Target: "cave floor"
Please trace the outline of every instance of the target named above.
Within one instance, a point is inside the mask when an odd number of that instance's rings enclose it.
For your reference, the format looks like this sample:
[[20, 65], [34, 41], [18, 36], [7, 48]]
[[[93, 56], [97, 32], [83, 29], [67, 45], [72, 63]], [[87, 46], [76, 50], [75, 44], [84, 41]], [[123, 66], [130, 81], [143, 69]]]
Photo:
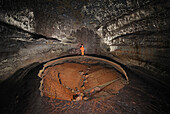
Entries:
[[170, 105], [169, 102], [169, 89], [165, 88], [159, 84], [149, 80], [142, 74], [137, 73], [132, 71], [127, 68], [124, 68], [128, 74], [129, 80], [129, 84], [127, 85], [118, 92], [117, 95], [114, 95], [106, 99], [85, 101], [71, 101], [65, 100], [55, 99], [45, 96], [41, 96], [39, 91], [40, 83], [41, 79], [37, 76], [38, 72], [43, 66], [38, 66], [30, 71], [25, 77], [16, 83], [11, 84], [9, 81], [2, 85], [1, 86], [1, 113], [29, 113], [36, 114], [40, 113], [44, 114], [59, 113], [63, 113], [67, 114], [74, 113], [94, 113], [98, 114], [103, 113], [107, 113], [122, 114], [126, 113], [135, 114], [148, 114], [152, 113], [155, 114], [159, 113], [163, 114], [168, 113], [168, 109]]
[[40, 87], [41, 93], [42, 96], [46, 96], [55, 99], [59, 99], [72, 101], [73, 100], [75, 101], [91, 99], [92, 100], [102, 99], [106, 97], [110, 97], [113, 95], [117, 94], [117, 93], [120, 89], [124, 87], [124, 86], [127, 81], [122, 77], [120, 73], [119, 73], [111, 67], [112, 68], [104, 67], [102, 66], [104, 65], [92, 65], [88, 64], [88, 65], [77, 63], [63, 63], [65, 64], [61, 64], [53, 66], [47, 68], [43, 73], [42, 83]]

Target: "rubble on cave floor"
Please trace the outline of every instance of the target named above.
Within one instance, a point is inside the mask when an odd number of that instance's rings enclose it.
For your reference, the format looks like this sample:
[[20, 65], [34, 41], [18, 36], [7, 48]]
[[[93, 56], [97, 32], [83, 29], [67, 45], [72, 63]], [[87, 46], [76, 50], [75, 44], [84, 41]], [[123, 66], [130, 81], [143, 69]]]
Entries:
[[40, 89], [42, 97], [43, 96], [49, 97], [54, 99], [58, 99], [71, 101], [90, 100], [94, 100], [106, 98], [110, 96], [115, 95], [120, 89], [124, 87], [125, 83], [124, 84], [125, 80], [121, 77], [121, 74], [112, 68], [110, 68], [100, 65], [88, 65], [80, 63], [64, 63], [56, 65], [46, 68], [43, 73], [43, 77], [41, 83], [42, 83]]

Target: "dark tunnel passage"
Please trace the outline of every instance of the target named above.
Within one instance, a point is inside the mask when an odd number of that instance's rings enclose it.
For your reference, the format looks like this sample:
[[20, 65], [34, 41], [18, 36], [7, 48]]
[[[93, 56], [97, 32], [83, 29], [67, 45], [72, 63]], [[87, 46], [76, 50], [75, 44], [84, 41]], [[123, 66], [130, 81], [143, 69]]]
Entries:
[[[169, 91], [170, 83], [170, 38], [170, 19], [170, 1], [168, 0], [76, 0], [0, 0], [0, 113], [11, 114], [9, 113], [23, 114], [27, 113], [44, 114], [58, 113], [73, 114], [78, 113], [93, 114], [105, 114], [109, 113], [116, 114], [168, 114], [170, 105], [170, 89]], [[85, 55], [81, 56], [80, 46], [84, 44]]]

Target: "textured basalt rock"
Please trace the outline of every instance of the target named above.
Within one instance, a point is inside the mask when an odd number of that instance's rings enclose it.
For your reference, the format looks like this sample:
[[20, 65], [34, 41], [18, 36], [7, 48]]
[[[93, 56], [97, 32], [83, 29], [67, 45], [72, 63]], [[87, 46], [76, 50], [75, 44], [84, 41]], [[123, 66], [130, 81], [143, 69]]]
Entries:
[[[170, 56], [170, 31], [169, 33], [170, 23], [169, 19], [170, 17], [170, 0], [0, 0], [0, 91], [1, 104], [0, 111], [2, 113], [14, 113], [18, 114], [23, 113], [35, 113], [39, 114], [44, 113], [98, 113], [136, 113], [140, 113], [144, 114], [149, 113], [156, 113], [164, 114], [169, 112], [170, 103], [168, 102], [169, 96], [170, 70], [169, 72]], [[44, 62], [48, 63], [57, 58], [63, 59], [63, 56], [67, 56], [81, 54], [79, 49], [82, 42], [85, 47], [85, 55], [89, 54], [102, 57], [111, 60], [116, 60], [115, 63], [120, 63], [127, 73], [129, 81], [129, 84], [120, 90], [118, 94], [108, 99], [97, 101], [83, 101], [77, 102], [54, 99], [46, 97], [40, 95], [39, 86], [40, 88], [40, 80], [37, 74], [42, 71]], [[100, 71], [98, 77], [103, 73]]]
[[68, 1], [60, 0], [35, 0], [31, 1], [21, 0], [8, 1], [4, 0], [0, 0], [0, 74], [0, 80], [2, 81], [6, 79], [19, 69], [35, 62], [42, 62], [65, 55], [79, 54], [79, 47], [82, 42], [85, 46], [86, 50], [86, 54], [104, 55], [114, 59], [132, 68], [140, 67], [158, 74], [155, 78], [167, 82], [169, 79], [169, 73], [168, 69], [169, 65], [169, 24], [170, 26], [169, 17], [169, 10], [170, 2], [167, 0], [158, 1], [160, 0], [92, 0], [66, 0]]
[[[121, 16], [117, 19], [115, 19], [112, 21], [108, 21], [108, 23], [100, 28], [98, 30], [99, 35], [103, 38], [102, 42], [107, 44], [110, 48], [110, 51], [113, 55], [119, 57], [117, 58], [122, 58], [122, 63], [126, 64], [129, 66], [138, 66], [149, 70], [154, 72], [155, 73], [159, 74], [159, 76], [153, 78], [158, 78], [159, 80], [166, 81], [169, 79], [169, 70], [167, 69], [169, 65], [169, 60], [166, 59], [169, 57], [169, 38], [168, 40], [169, 34], [169, 16], [170, 16], [167, 10], [169, 6], [169, 2], [167, 1], [152, 1], [134, 10], [133, 11], [128, 13]], [[166, 61], [168, 64], [165, 64]]]

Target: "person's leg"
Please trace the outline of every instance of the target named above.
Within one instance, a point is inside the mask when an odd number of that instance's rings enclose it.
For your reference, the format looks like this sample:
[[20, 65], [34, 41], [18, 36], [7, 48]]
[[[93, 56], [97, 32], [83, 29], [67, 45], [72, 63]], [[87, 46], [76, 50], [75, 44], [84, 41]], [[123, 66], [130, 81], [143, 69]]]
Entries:
[[82, 55], [84, 55], [84, 51], [82, 51]]

